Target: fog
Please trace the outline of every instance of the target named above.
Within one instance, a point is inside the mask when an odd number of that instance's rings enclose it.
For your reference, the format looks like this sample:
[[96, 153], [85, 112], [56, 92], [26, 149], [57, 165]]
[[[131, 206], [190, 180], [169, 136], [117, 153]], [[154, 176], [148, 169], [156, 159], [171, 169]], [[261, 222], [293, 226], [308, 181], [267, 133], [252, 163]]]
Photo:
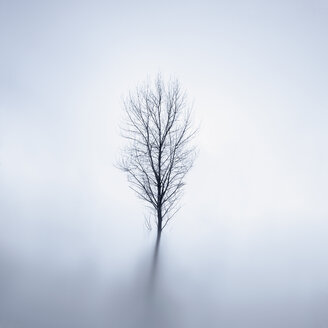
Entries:
[[[0, 6], [0, 325], [5, 328], [72, 327], [224, 327], [280, 327], [328, 327], [327, 203], [328, 81], [328, 3], [324, 1], [279, 1], [268, 3], [257, 1], [170, 1], [166, 2], [58, 1], [54, 2], [2, 0]], [[151, 297], [146, 292], [151, 258], [155, 240], [155, 229], [148, 231], [145, 225], [146, 208], [129, 188], [125, 175], [115, 167], [123, 142], [118, 131], [122, 116], [122, 98], [139, 83], [159, 73], [165, 78], [177, 77], [186, 90], [194, 109], [194, 121], [200, 128], [196, 141], [200, 153], [188, 176], [181, 210], [163, 232], [156, 294]]]

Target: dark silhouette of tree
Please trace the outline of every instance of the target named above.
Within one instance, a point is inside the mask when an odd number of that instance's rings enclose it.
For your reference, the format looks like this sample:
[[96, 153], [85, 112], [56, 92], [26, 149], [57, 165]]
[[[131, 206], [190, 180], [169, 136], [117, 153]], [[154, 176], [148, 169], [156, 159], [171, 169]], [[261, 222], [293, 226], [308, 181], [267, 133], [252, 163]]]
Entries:
[[[124, 102], [124, 106], [126, 115], [124, 125], [121, 129], [123, 137], [128, 141], [126, 147], [123, 151], [119, 165], [120, 169], [127, 173], [130, 186], [142, 200], [146, 201], [153, 212], [157, 228], [157, 236], [153, 264], [154, 270], [156, 266], [161, 236], [162, 231], [179, 209], [179, 202], [183, 189], [185, 176], [192, 166], [195, 156], [195, 148], [191, 142], [196, 132], [191, 126], [191, 110], [186, 101], [186, 96], [177, 80], [165, 83], [159, 75], [153, 84], [145, 83], [127, 96]], [[149, 218], [146, 223], [150, 225]]]

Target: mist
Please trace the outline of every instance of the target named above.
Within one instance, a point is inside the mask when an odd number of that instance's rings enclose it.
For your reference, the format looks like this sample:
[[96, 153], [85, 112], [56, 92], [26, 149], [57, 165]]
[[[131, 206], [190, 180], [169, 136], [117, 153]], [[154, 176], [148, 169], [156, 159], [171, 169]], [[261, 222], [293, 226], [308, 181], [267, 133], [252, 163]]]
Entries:
[[[87, 1], [28, 2], [1, 0], [0, 8], [0, 326], [5, 328], [72, 327], [221, 327], [225, 328], [252, 327], [328, 327], [327, 207], [328, 185], [327, 127], [328, 83], [328, 4], [324, 1], [279, 1], [272, 3], [231, 1], [123, 2]], [[200, 128], [195, 141], [199, 150], [198, 158], [188, 176], [181, 209], [163, 232], [156, 295], [149, 299], [146, 289], [156, 229], [149, 231], [145, 225], [146, 208], [129, 187], [125, 176], [115, 166], [123, 144], [119, 128], [123, 115], [122, 98], [144, 79], [155, 77], [159, 71], [166, 78], [178, 78], [193, 103], [194, 121]]]

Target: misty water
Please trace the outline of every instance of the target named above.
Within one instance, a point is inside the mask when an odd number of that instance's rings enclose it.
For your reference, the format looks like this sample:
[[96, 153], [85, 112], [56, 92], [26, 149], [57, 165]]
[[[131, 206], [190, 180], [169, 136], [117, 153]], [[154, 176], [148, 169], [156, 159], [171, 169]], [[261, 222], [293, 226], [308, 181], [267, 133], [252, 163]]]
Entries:
[[[140, 213], [141, 207], [131, 199], [136, 211], [131, 210], [121, 202], [110, 206], [87, 193], [76, 196], [68, 190], [58, 190], [57, 195], [41, 194], [38, 199], [9, 199], [1, 205], [7, 216], [2, 218], [1, 241], [1, 274], [0, 279], [1, 293], [0, 320], [3, 327], [211, 327], [327, 327], [327, 289], [326, 232], [322, 229], [323, 219], [274, 215], [259, 218], [253, 217], [220, 217], [189, 202], [163, 234], [156, 291], [151, 297], [147, 293], [147, 285], [154, 242], [155, 231], [150, 232], [144, 227]], [[10, 196], [2, 194], [2, 200]]]

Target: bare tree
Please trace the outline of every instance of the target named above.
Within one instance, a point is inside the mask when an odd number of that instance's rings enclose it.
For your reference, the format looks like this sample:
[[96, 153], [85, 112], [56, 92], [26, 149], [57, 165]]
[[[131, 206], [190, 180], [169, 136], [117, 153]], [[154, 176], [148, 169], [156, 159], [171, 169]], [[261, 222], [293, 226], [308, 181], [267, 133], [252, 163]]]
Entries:
[[195, 156], [195, 148], [192, 143], [195, 132], [191, 124], [191, 110], [186, 101], [186, 96], [177, 80], [165, 83], [159, 75], [153, 84], [146, 83], [139, 87], [125, 99], [124, 104], [126, 116], [122, 130], [122, 135], [128, 141], [127, 146], [123, 151], [119, 166], [127, 175], [130, 186], [142, 200], [148, 203], [154, 215], [157, 228], [157, 236], [154, 255], [154, 264], [156, 265], [162, 230], [166, 227], [168, 223], [179, 209], [179, 201], [183, 189], [185, 176], [192, 166]]

